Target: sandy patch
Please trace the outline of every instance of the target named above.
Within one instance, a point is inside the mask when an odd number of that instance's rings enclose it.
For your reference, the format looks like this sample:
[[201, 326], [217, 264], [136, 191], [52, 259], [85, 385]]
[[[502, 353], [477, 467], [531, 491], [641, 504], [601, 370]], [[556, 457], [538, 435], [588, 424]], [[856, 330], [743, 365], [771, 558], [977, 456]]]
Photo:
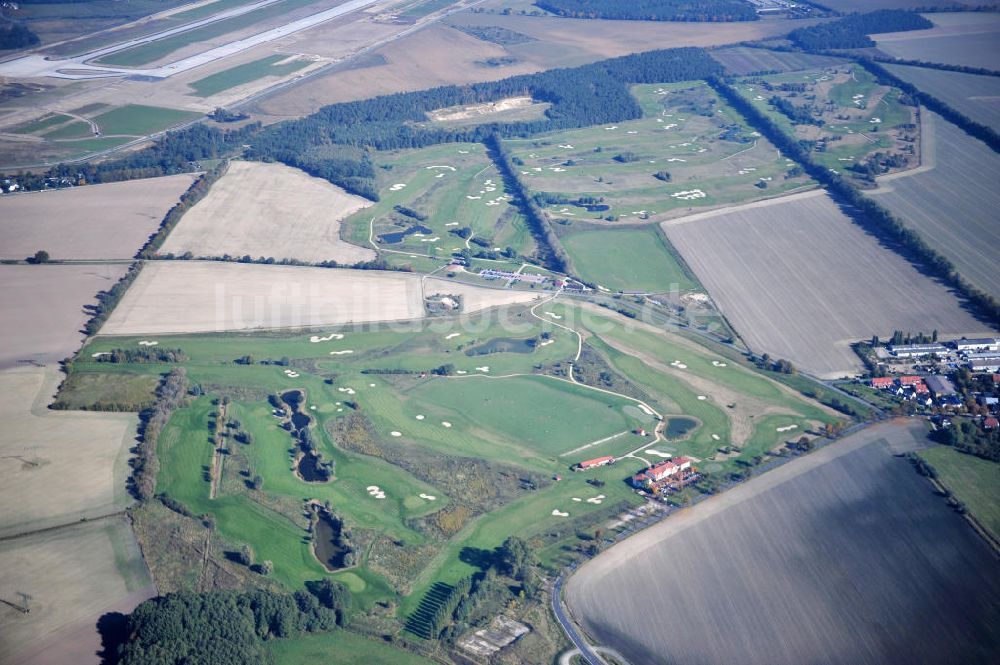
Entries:
[[568, 512], [563, 512], [557, 509], [554, 509], [551, 514], [554, 516], [566, 517], [570, 516]]
[[312, 343], [317, 343], [329, 341], [334, 340], [342, 340], [345, 335], [337, 333], [332, 333], [326, 336], [320, 336], [314, 335], [310, 337], [309, 341]]
[[436, 496], [423, 493], [422, 493], [418, 496], [422, 499], [430, 501], [434, 501], [436, 500]]

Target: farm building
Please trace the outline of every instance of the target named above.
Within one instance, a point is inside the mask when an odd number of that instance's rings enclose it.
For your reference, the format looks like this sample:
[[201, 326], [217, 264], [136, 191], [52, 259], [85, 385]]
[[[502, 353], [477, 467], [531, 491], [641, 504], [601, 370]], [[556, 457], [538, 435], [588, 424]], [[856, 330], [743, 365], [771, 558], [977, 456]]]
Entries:
[[917, 357], [925, 356], [935, 354], [944, 354], [949, 351], [943, 344], [935, 343], [929, 344], [916, 344], [890, 345], [889, 350], [894, 356], [902, 358]]
[[582, 461], [576, 466], [576, 470], [586, 470], [603, 466], [614, 463], [616, 459], [612, 456], [603, 456], [598, 458]]
[[972, 352], [964, 354], [965, 359], [970, 361], [981, 360], [1000, 360], [1000, 351], [985, 351], [981, 352]]
[[988, 417], [983, 420], [983, 429], [997, 429], [1000, 425], [1000, 421], [995, 417]]
[[891, 377], [877, 377], [872, 379], [870, 384], [872, 388], [882, 390], [892, 389], [895, 384], [895, 379]]
[[947, 395], [952, 395], [956, 393], [955, 386], [947, 377], [934, 375], [935, 376], [928, 376], [925, 381], [927, 387], [935, 396], [939, 397]]
[[631, 482], [636, 488], [646, 488], [653, 484], [675, 475], [680, 472], [691, 468], [691, 460], [685, 457], [678, 457], [673, 459], [662, 462], [652, 466], [632, 477]]
[[1000, 360], [975, 360], [967, 364], [969, 368], [972, 372], [983, 372], [994, 373], [1000, 371]]
[[960, 352], [972, 352], [995, 351], [1000, 350], [1000, 338], [972, 338], [968, 339], [964, 338], [954, 341], [956, 350]]

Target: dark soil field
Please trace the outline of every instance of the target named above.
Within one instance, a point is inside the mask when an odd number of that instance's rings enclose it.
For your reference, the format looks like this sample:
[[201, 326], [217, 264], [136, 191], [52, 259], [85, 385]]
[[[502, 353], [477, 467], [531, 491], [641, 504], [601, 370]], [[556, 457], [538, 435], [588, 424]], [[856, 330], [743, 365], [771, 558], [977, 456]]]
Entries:
[[990, 549], [897, 452], [923, 446], [920, 423], [896, 421], [865, 430], [676, 516], [614, 548], [586, 565], [568, 582], [567, 599], [573, 612], [596, 641], [619, 650], [633, 663], [741, 663], [746, 665], [920, 663], [992, 663], [1000, 649], [1000, 565]]

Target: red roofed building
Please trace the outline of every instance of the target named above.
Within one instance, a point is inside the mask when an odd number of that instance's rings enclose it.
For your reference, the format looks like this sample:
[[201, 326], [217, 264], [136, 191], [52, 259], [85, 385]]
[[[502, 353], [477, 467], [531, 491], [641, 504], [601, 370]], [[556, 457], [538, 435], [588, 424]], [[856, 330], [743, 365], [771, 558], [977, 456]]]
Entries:
[[691, 460], [685, 457], [680, 457], [662, 462], [652, 466], [636, 475], [632, 479], [632, 484], [637, 487], [647, 487], [651, 484], [665, 479], [691, 467]]
[[984, 429], [995, 429], [1000, 427], [1000, 421], [995, 417], [988, 417], [984, 419], [983, 424]]
[[580, 462], [577, 466], [578, 470], [585, 470], [602, 466], [613, 463], [616, 459], [612, 456], [603, 456], [601, 457]]
[[900, 385], [905, 387], [914, 385], [918, 383], [922, 383], [922, 378], [918, 376], [912, 375], [907, 376], [903, 376], [899, 378]]
[[889, 389], [893, 387], [895, 383], [895, 379], [891, 377], [876, 377], [871, 380], [871, 387], [877, 389]]
[[913, 385], [914, 390], [916, 394], [926, 394], [930, 392], [928, 388], [923, 381], [921, 381], [914, 384]]

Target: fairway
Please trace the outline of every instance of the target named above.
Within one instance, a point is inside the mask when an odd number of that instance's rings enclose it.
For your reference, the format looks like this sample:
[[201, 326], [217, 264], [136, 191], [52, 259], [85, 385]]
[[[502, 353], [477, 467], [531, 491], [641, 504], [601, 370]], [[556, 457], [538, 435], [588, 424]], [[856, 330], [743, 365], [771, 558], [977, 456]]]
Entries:
[[512, 139], [505, 142], [518, 166], [520, 178], [531, 191], [544, 200], [547, 215], [572, 229], [574, 220], [601, 222], [663, 220], [696, 210], [764, 198], [806, 186], [811, 182], [805, 176], [788, 173], [792, 165], [703, 81], [670, 84], [633, 86], [632, 92], [643, 111], [644, 119], [546, 134], [530, 139]]
[[522, 215], [511, 205], [511, 196], [506, 192], [501, 178], [481, 143], [461, 143], [411, 150], [374, 153], [373, 160], [381, 167], [378, 182], [380, 200], [369, 208], [354, 214], [345, 221], [345, 237], [354, 243], [392, 254], [447, 258], [453, 253], [468, 249], [474, 253], [482, 251], [502, 251], [510, 247], [518, 254], [532, 254], [535, 246]]
[[629, 402], [555, 380], [526, 376], [506, 378], [471, 377], [435, 381], [424, 385], [414, 394], [420, 398], [446, 405], [474, 426], [489, 430], [506, 439], [508, 444], [526, 447], [553, 456], [575, 447], [628, 429], [632, 423], [622, 410]]
[[622, 290], [656, 292], [685, 291], [695, 290], [701, 287], [680, 262], [661, 234], [654, 228], [633, 227], [621, 229], [584, 229], [562, 236], [561, 241], [581, 277], [614, 291]]

